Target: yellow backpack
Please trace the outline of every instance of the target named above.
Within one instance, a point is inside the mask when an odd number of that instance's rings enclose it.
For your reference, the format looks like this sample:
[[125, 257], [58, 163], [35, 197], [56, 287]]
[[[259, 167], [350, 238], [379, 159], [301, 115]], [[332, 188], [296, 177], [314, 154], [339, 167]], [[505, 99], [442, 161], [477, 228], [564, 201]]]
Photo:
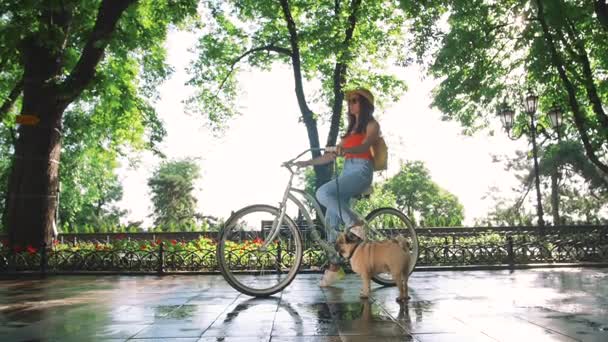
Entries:
[[388, 155], [388, 148], [384, 139], [381, 135], [374, 144], [370, 147], [370, 151], [373, 158], [374, 171], [381, 171], [387, 169]]

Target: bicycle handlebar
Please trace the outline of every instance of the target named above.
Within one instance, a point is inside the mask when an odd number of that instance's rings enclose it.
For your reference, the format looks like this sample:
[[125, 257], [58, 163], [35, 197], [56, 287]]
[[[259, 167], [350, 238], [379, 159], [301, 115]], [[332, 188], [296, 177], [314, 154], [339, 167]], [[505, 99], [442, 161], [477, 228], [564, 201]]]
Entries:
[[296, 161], [305, 154], [312, 151], [318, 151], [323, 152], [321, 151], [332, 152], [336, 152], [338, 147], [334, 146], [326, 146], [328, 147], [320, 148], [311, 148], [307, 149], [299, 154], [295, 157], [287, 161], [282, 163], [281, 166], [288, 168], [292, 173], [291, 167], [295, 161]]

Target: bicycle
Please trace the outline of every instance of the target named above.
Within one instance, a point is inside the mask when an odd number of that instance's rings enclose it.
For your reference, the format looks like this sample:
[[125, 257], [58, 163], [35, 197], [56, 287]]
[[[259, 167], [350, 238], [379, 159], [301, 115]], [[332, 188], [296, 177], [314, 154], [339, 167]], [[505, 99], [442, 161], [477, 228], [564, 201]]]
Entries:
[[[330, 258], [338, 256], [334, 248], [322, 239], [314, 223], [311, 214], [304, 204], [296, 195], [301, 196], [311, 204], [313, 209], [323, 226], [327, 230], [324, 216], [319, 204], [315, 198], [303, 190], [292, 187], [293, 179], [296, 174], [293, 163], [305, 154], [314, 150], [325, 151], [325, 148], [305, 150], [296, 157], [282, 164], [291, 174], [278, 207], [262, 204], [251, 205], [234, 212], [226, 222], [220, 234], [217, 246], [217, 259], [220, 270], [225, 280], [234, 288], [241, 293], [256, 297], [267, 297], [284, 289], [292, 282], [300, 268], [304, 255], [304, 246], [301, 232], [296, 223], [286, 212], [288, 200], [297, 206], [310, 230], [312, 238]], [[368, 240], [377, 241], [386, 239], [402, 234], [410, 241], [411, 258], [410, 273], [413, 271], [418, 257], [418, 241], [414, 225], [400, 210], [386, 207], [373, 210], [365, 217]], [[395, 285], [390, 273], [383, 273], [372, 278], [377, 284], [388, 286]]]

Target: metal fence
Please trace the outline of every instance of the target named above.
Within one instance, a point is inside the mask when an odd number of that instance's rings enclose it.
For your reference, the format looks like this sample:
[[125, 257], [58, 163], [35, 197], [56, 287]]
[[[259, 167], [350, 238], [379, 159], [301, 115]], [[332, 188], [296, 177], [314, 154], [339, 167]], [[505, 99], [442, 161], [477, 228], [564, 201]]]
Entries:
[[[159, 274], [181, 272], [188, 273], [213, 273], [218, 272], [214, 242], [197, 247], [175, 248], [205, 238], [217, 242], [218, 232], [183, 232], [178, 233], [61, 234], [56, 241], [62, 248], [44, 246], [18, 251], [0, 250], [0, 275], [31, 273], [52, 274], [76, 273], [92, 273]], [[417, 229], [420, 247], [417, 269], [502, 268], [533, 267], [571, 264], [608, 265], [608, 225], [590, 225], [586, 226], [528, 227], [493, 227], [431, 228]], [[323, 254], [317, 249], [308, 229], [301, 227], [305, 244], [303, 270], [319, 269], [326, 262]], [[147, 241], [146, 248], [138, 248], [139, 244]], [[110, 245], [122, 245], [123, 247], [103, 248]]]

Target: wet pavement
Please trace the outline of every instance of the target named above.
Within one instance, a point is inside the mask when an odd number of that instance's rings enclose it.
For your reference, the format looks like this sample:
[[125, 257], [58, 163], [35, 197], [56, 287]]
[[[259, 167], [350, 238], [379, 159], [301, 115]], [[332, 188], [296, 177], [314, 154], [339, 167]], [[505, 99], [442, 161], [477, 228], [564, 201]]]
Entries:
[[568, 268], [507, 271], [465, 271], [415, 272], [410, 279], [410, 302], [404, 306], [396, 302], [397, 289], [374, 286], [370, 300], [359, 300], [360, 279], [352, 273], [333, 288], [320, 289], [317, 284], [321, 274], [300, 274], [286, 290], [268, 299], [255, 299], [236, 292], [219, 275], [143, 276], [58, 276], [40, 280], [0, 280], [0, 341], [270, 341], [274, 342], [337, 341], [608, 341], [608, 269]]

